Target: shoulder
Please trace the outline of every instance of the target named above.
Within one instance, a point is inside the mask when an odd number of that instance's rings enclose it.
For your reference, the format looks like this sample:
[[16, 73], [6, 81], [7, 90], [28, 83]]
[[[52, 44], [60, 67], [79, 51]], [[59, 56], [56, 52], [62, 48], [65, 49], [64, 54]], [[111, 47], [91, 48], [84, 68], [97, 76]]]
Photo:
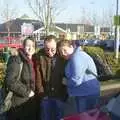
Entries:
[[90, 60], [88, 59], [91, 59], [89, 55], [85, 52], [82, 50], [78, 48], [76, 48], [75, 52], [73, 54], [70, 59], [70, 63], [71, 62], [74, 64], [88, 64], [86, 63]]
[[77, 56], [81, 58], [81, 59], [84, 58], [90, 58], [90, 55], [82, 49], [80, 48], [82, 47], [78, 47], [75, 51], [74, 56]]
[[56, 55], [56, 60], [62, 63], [66, 63], [66, 60], [60, 56], [58, 55]]
[[40, 60], [40, 59], [45, 57], [46, 56], [44, 50], [45, 49], [41, 49], [33, 55], [33, 59], [36, 60]]
[[6, 64], [11, 64], [16, 63], [20, 64], [21, 63], [21, 59], [19, 55], [10, 55], [9, 60], [8, 58], [8, 63]]
[[11, 48], [10, 52], [11, 56], [17, 56], [19, 54], [18, 49], [14, 48]]
[[45, 54], [45, 53], [44, 49], [41, 49], [34, 55], [39, 56], [44, 56]]

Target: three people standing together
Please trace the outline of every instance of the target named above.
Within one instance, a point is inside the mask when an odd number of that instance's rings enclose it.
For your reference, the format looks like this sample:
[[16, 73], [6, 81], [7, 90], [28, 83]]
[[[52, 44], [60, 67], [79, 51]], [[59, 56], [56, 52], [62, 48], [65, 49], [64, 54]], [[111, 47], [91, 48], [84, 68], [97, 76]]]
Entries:
[[[86, 72], [88, 69], [92, 72], [97, 75], [96, 67], [91, 57], [78, 47], [79, 48], [74, 48], [70, 41], [64, 40], [58, 42], [57, 45], [56, 36], [50, 35], [45, 38], [44, 43], [44, 48], [35, 53], [35, 42], [29, 38], [25, 39], [22, 49], [18, 50], [18, 56], [11, 56], [8, 63], [6, 74], [6, 84], [9, 90], [13, 91], [14, 96], [13, 99], [13, 107], [9, 113], [10, 118], [15, 118], [11, 120], [26, 120], [28, 117], [34, 120], [36, 119], [36, 106], [40, 106], [39, 120], [60, 120], [64, 115], [64, 105], [66, 104], [66, 100], [71, 96], [75, 98], [76, 108], [78, 113], [86, 111], [93, 108], [98, 104], [100, 93], [100, 85], [98, 81], [95, 76], [91, 73]], [[16, 81], [16, 77], [18, 74], [19, 63], [22, 61], [23, 63], [23, 68], [20, 81]], [[66, 79], [66, 86], [63, 80], [64, 76]], [[35, 99], [38, 98], [38, 100]]]

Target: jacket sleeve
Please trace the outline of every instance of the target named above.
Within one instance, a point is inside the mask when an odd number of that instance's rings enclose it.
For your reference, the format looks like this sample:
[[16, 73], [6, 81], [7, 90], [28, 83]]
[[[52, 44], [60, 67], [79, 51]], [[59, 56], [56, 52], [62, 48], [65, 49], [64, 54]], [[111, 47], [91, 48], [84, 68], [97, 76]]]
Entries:
[[36, 76], [35, 74], [36, 78], [35, 86], [36, 88], [36, 93], [39, 95], [43, 95], [44, 91], [43, 85], [42, 82], [42, 77], [41, 73], [40, 69], [41, 71], [40, 66], [41, 68], [39, 60], [35, 60], [35, 72]]
[[20, 66], [20, 62], [18, 62], [17, 58], [18, 60], [17, 56], [11, 56], [9, 59], [7, 66], [5, 78], [6, 86], [8, 89], [9, 90], [16, 94], [17, 95], [24, 97], [28, 97], [30, 92], [30, 90], [25, 84], [20, 81], [22, 80], [17, 80], [18, 74], [19, 76]]
[[74, 58], [70, 59], [70, 61], [68, 63], [66, 67], [65, 72], [67, 79], [67, 84], [69, 87], [76, 86], [80, 86], [78, 85], [82, 84], [83, 78], [85, 74], [87, 67], [87, 62], [86, 64], [87, 61], [83, 58], [81, 56], [80, 60], [79, 57], [75, 56]]

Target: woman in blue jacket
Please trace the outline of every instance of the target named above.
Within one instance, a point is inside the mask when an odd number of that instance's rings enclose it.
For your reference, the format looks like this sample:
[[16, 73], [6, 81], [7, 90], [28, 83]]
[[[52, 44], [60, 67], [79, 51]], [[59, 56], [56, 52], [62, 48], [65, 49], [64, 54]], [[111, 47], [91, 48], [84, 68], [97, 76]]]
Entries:
[[58, 42], [58, 49], [60, 53], [60, 54], [63, 58], [68, 60], [68, 62], [65, 69], [66, 83], [68, 90], [68, 95], [71, 97], [75, 97], [76, 108], [78, 113], [87, 111], [88, 110], [95, 108], [98, 103], [100, 94], [100, 84], [95, 75], [97, 75], [97, 72], [95, 64], [92, 58], [85, 52], [80, 48], [82, 47], [74, 48], [70, 41], [66, 40], [65, 40]]

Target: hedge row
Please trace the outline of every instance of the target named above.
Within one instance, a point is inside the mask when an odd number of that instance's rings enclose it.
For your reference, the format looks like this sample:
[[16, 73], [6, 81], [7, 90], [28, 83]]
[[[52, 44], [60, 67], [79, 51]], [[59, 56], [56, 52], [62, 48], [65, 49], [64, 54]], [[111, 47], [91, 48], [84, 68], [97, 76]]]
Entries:
[[[117, 63], [116, 60], [114, 56], [114, 53], [112, 52], [105, 52], [102, 48], [98, 47], [89, 47], [91, 46], [87, 47], [89, 46], [84, 46], [84, 48], [83, 49], [88, 53], [93, 56], [97, 56], [98, 54], [103, 60], [105, 64], [106, 62], [111, 69], [113, 74], [118, 75], [120, 75], [120, 58]], [[4, 79], [5, 71], [5, 65], [4, 60], [2, 56], [0, 56], [0, 84], [2, 84]]]
[[104, 63], [107, 63], [110, 68], [111, 69], [113, 74], [118, 75], [120, 75], [120, 57], [117, 61], [115, 58], [114, 52], [111, 52], [105, 51], [101, 48], [100, 47], [96, 47], [84, 46], [84, 48], [83, 49], [88, 53], [93, 56], [97, 56], [98, 55], [103, 59]]

